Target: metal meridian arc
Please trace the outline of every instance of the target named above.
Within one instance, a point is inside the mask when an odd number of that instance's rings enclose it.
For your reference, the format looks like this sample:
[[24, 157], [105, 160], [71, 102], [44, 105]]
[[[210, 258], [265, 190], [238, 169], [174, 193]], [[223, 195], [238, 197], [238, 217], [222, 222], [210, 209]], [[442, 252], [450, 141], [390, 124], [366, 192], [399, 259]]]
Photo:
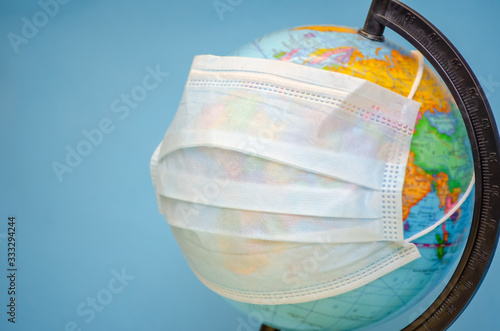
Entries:
[[388, 27], [403, 37], [422, 53], [434, 67], [446, 84], [459, 108], [469, 135], [474, 161], [474, 168], [476, 175], [475, 205], [469, 238], [458, 266], [449, 283], [438, 297], [424, 313], [403, 330], [444, 330], [456, 319], [467, 305], [480, 285], [493, 257], [498, 240], [500, 212], [500, 168], [498, 131], [489, 104], [481, 87], [469, 66], [460, 54], [447, 38], [433, 25], [411, 8], [395, 0], [373, 0], [364, 27], [359, 34], [373, 40], [383, 40], [384, 27]]

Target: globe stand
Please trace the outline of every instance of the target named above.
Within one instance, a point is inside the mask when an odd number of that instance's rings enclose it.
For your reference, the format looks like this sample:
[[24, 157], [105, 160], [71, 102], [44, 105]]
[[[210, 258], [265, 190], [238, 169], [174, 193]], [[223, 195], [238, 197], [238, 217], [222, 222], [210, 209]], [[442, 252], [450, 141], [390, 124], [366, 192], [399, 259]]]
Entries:
[[468, 133], [474, 160], [474, 168], [476, 176], [474, 213], [469, 236], [464, 252], [454, 273], [446, 287], [426, 311], [403, 330], [431, 329], [444, 330], [457, 318], [467, 305], [480, 285], [488, 269], [494, 254], [498, 240], [498, 221], [500, 217], [500, 170], [498, 130], [485, 94], [472, 71], [461, 55], [441, 32], [413, 9], [395, 0], [373, 0], [364, 27], [358, 33], [369, 39], [379, 41], [383, 40], [384, 27], [389, 27], [404, 38], [420, 51], [434, 67], [448, 87], [462, 115]]
[[[473, 217], [469, 236], [463, 254], [455, 271], [446, 287], [426, 311], [403, 330], [445, 330], [460, 314], [470, 301], [483, 280], [491, 262], [498, 242], [500, 211], [500, 156], [498, 132], [491, 110], [483, 90], [465, 60], [446, 37], [433, 25], [411, 8], [395, 0], [373, 0], [363, 28], [358, 32], [362, 36], [375, 41], [384, 41], [383, 31], [388, 27], [403, 37], [422, 53], [438, 72], [450, 91], [462, 115], [469, 137], [474, 160], [475, 182], [475, 200]], [[280, 331], [263, 324], [260, 331]]]

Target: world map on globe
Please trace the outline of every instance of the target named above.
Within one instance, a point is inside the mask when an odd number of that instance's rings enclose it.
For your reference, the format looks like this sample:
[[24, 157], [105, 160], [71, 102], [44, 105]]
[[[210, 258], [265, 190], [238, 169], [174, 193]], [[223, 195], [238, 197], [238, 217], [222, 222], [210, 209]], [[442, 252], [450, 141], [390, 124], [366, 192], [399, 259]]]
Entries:
[[[471, 223], [474, 203], [474, 194], [470, 194], [461, 207], [446, 221], [431, 232], [414, 242], [421, 253], [420, 258], [358, 289], [325, 299], [297, 304], [275, 305], [254, 305], [228, 300], [241, 311], [267, 325], [284, 330], [351, 330], [372, 326], [376, 323], [390, 319], [406, 311], [418, 312], [420, 301], [440, 284], [449, 274], [454, 264], [460, 257], [466, 242]], [[409, 154], [403, 190], [403, 213], [404, 237], [408, 238], [432, 225], [453, 207], [467, 189], [473, 175], [472, 154], [466, 129], [459, 111], [448, 90], [437, 74], [426, 65], [420, 84], [413, 99], [421, 103]], [[410, 93], [418, 68], [418, 61], [413, 53], [390, 41], [377, 42], [362, 38], [354, 28], [331, 26], [306, 26], [277, 31], [246, 44], [229, 55], [235, 56], [274, 59], [337, 72], [368, 80], [404, 96]]]

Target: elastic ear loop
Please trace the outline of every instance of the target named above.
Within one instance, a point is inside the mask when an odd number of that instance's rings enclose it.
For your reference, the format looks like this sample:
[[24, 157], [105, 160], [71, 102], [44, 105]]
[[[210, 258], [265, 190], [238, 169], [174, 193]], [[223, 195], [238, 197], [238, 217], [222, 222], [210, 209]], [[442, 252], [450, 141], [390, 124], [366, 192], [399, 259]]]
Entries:
[[[431, 226], [404, 240], [409, 243], [429, 233], [448, 219], [461, 207], [470, 194], [474, 186], [475, 180], [475, 176], [473, 172], [471, 180], [467, 189], [457, 203], [440, 219]], [[415, 50], [411, 52], [416, 58], [418, 62], [418, 67], [417, 74], [410, 92], [407, 98], [413, 99], [414, 96], [418, 88], [423, 75], [424, 69], [424, 59], [422, 54], [419, 51]]]
[[419, 51], [415, 50], [411, 51], [411, 52], [416, 58], [418, 62], [418, 67], [417, 74], [414, 81], [412, 88], [407, 98], [412, 99], [417, 91], [421, 81], [423, 75], [424, 69], [424, 60], [423, 56]]

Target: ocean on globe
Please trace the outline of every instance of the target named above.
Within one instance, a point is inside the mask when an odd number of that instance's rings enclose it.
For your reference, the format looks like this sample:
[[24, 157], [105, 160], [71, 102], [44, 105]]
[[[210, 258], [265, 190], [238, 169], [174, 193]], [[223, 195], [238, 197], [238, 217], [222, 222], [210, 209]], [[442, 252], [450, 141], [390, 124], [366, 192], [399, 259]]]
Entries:
[[[472, 219], [475, 194], [471, 194], [464, 203], [448, 220], [431, 232], [415, 241], [422, 257], [364, 286], [346, 293], [320, 300], [296, 304], [272, 305], [254, 305], [226, 299], [242, 312], [267, 325], [283, 330], [355, 330], [394, 318], [403, 312], [414, 311], [424, 297], [442, 283], [449, 274], [455, 262], [461, 257]], [[417, 119], [407, 165], [403, 190], [403, 209], [404, 237], [408, 238], [433, 224], [452, 208], [466, 190], [473, 174], [473, 160], [467, 133], [460, 113], [447, 88], [438, 75], [426, 65], [422, 79], [413, 99], [422, 103]], [[413, 53], [388, 40], [381, 42], [372, 41], [362, 37], [352, 28], [333, 26], [305, 26], [277, 31], [248, 43], [233, 52], [232, 56], [274, 59], [337, 72], [368, 80], [404, 96], [410, 93], [418, 68], [418, 62]]]

